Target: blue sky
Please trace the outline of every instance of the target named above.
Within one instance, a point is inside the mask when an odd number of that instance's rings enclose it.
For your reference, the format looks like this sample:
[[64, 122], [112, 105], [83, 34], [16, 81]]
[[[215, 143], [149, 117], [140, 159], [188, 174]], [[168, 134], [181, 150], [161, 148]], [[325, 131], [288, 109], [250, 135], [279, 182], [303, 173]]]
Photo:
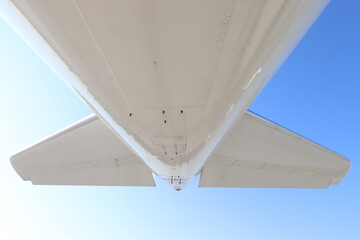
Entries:
[[0, 217], [0, 239], [205, 239], [360, 239], [360, 233], [360, 93], [360, 2], [356, 0], [333, 0], [299, 45], [251, 106], [251, 110], [269, 119], [351, 159], [352, 165], [350, 171], [341, 184], [325, 190], [305, 189], [218, 189], [197, 188], [196, 181], [182, 191], [177, 192], [158, 180], [158, 188], [35, 186], [28, 182], [23, 182], [14, 171], [8, 160], [11, 155], [24, 147], [49, 135], [90, 114], [87, 108], [39, 59], [0, 18]]

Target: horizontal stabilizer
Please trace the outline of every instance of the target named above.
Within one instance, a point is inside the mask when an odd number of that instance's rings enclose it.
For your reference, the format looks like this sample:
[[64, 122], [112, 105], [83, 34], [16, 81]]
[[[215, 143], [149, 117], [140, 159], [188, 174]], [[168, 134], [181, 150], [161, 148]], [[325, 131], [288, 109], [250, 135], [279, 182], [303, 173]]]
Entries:
[[252, 113], [247, 112], [244, 115], [218, 146], [206, 162], [201, 175], [200, 183], [200, 187], [224, 187], [265, 188], [326, 188], [331, 184], [338, 184], [346, 174], [350, 166], [349, 160], [296, 134], [258, 116]]
[[19, 175], [25, 180], [30, 180], [33, 184], [50, 185], [98, 185], [121, 186], [155, 186], [152, 172], [144, 162], [132, 153], [126, 145], [119, 139], [115, 135], [104, 123], [95, 116], [91, 116], [84, 120], [11, 157], [11, 163]]

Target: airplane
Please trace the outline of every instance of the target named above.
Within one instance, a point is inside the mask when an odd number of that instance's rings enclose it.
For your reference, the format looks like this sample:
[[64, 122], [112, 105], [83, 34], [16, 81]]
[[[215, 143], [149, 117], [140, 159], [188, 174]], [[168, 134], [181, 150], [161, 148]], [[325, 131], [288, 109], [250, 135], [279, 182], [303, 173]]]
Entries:
[[194, 177], [199, 176], [199, 187], [282, 188], [326, 188], [330, 185], [339, 184], [350, 168], [350, 162], [347, 158], [319, 145], [248, 110], [250, 104], [296, 46], [329, 2], [328, 0], [263, 0], [259, 1], [243, 0], [151, 0], [119, 0], [97, 1], [75, 0], [50, 1], [34, 0], [0, 0], [0, 15], [34, 51], [86, 104], [94, 114], [12, 156], [11, 164], [22, 179], [39, 185], [156, 186], [154, 178], [159, 177], [176, 190], [182, 190]]

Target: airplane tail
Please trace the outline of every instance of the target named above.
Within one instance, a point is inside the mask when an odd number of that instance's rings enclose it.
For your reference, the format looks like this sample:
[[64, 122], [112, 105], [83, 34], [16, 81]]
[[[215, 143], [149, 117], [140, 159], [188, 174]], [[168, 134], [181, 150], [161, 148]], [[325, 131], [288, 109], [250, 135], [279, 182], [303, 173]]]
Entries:
[[11, 157], [11, 162], [17, 173], [21, 176], [23, 180], [28, 180], [37, 185], [95, 185], [118, 186], [155, 186], [152, 172], [148, 166], [140, 159], [132, 153], [124, 143], [116, 137], [114, 133], [106, 126], [102, 122], [97, 116], [93, 115], [26, 149], [18, 153]]
[[240, 120], [215, 150], [205, 164], [201, 176], [199, 187], [229, 187], [262, 188], [326, 188], [331, 184], [338, 184], [346, 174], [350, 166], [350, 161], [346, 158], [327, 149], [269, 121], [248, 111]]

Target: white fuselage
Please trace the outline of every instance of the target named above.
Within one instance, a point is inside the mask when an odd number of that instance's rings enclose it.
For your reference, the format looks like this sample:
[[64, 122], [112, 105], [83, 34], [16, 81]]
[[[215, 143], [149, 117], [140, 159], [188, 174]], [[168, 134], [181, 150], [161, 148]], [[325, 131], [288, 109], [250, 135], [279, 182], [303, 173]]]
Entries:
[[37, 29], [56, 54], [49, 56], [39, 53], [44, 58], [52, 58], [49, 64], [83, 99], [100, 118], [151, 168], [154, 173], [179, 189], [200, 172], [206, 160], [229, 129], [242, 115], [265, 84], [278, 68], [328, 1], [289, 1], [285, 0], [271, 1], [216, 1], [165, 1], [110, 1], [106, 5], [100, 1], [89, 4], [85, 1], [65, 1], [56, 4], [63, 5], [61, 9], [72, 9], [65, 13], [52, 8], [50, 4], [29, 4], [25, 1], [18, 6], [19, 10], [30, 7], [34, 15], [48, 20], [42, 23], [43, 28]]

